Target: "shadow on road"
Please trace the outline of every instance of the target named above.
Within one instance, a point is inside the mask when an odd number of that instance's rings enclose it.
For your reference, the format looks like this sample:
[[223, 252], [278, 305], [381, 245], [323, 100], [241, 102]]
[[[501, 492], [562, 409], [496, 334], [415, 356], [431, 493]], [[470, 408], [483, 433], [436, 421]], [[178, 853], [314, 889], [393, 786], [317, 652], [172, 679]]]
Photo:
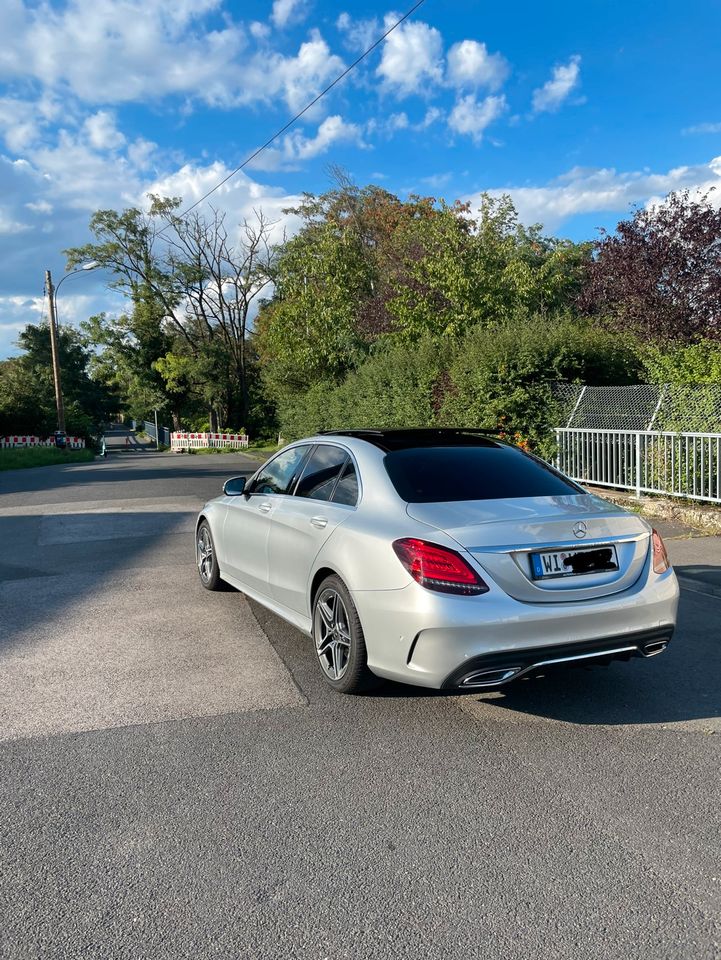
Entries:
[[[484, 693], [441, 691], [387, 682], [368, 692], [362, 699], [366, 701], [419, 700], [448, 697], [492, 700], [493, 705], [520, 714], [534, 715], [571, 723], [590, 725], [657, 724], [696, 720], [717, 720], [721, 715], [721, 632], [707, 606], [721, 601], [685, 594], [682, 601], [678, 630], [668, 650], [660, 656], [647, 660], [636, 659], [592, 668], [557, 668], [542, 677], [521, 680], [500, 690]], [[320, 676], [311, 641], [253, 601], [251, 608], [257, 620], [307, 698], [312, 702], [333, 701], [352, 709], [358, 698], [343, 698], [329, 690]]]
[[718, 721], [721, 716], [721, 635], [716, 599], [683, 593], [677, 631], [666, 653], [649, 660], [636, 659], [595, 668], [556, 668], [543, 677], [521, 680], [495, 693], [479, 696], [481, 700], [492, 699], [494, 706], [521, 714], [532, 714], [561, 721], [586, 725], [658, 724], [698, 720]]

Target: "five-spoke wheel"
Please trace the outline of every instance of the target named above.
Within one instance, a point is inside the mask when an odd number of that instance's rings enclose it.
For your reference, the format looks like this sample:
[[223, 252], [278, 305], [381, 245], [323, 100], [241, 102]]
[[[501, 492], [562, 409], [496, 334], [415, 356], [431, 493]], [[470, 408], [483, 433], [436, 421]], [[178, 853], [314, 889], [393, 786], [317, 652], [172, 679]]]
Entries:
[[344, 693], [353, 693], [368, 685], [373, 676], [367, 668], [366, 648], [363, 633], [356, 609], [345, 585], [338, 576], [329, 576], [320, 586], [316, 594], [313, 609], [313, 635], [317, 656], [326, 681], [335, 689]]
[[224, 582], [220, 579], [219, 569], [212, 536], [207, 520], [202, 520], [198, 527], [196, 537], [196, 561], [201, 582], [204, 587], [209, 590], [221, 590]]

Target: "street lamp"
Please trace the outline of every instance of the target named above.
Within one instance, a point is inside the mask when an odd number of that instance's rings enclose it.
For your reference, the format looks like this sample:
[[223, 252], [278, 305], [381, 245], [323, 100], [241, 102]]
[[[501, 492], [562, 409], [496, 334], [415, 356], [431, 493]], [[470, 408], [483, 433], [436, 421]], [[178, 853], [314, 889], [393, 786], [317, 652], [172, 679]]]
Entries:
[[59, 360], [57, 320], [57, 292], [64, 281], [69, 277], [84, 271], [92, 270], [101, 265], [97, 261], [90, 261], [64, 275], [54, 288], [50, 270], [46, 270], [46, 287], [49, 303], [49, 318], [52, 362], [58, 425], [58, 431], [65, 432], [65, 419]]

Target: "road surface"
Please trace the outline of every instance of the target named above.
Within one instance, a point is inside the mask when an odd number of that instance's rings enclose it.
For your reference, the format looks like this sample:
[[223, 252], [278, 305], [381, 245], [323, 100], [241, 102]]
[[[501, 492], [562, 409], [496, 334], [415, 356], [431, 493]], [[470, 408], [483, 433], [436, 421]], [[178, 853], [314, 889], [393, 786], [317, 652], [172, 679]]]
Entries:
[[701, 960], [721, 957], [721, 711], [720, 600], [707, 585], [721, 564], [719, 540], [671, 539], [672, 558], [697, 581], [682, 596], [679, 631], [667, 653], [655, 660], [561, 673], [486, 695], [447, 696], [391, 684], [371, 697], [341, 698], [323, 686], [307, 639], [237, 593], [208, 594], [196, 582], [191, 528], [199, 504], [220, 491], [223, 478], [256, 467], [242, 455], [199, 457], [144, 452], [111, 454], [105, 462], [0, 473], [0, 955], [4, 958], [399, 958], [632, 958]]

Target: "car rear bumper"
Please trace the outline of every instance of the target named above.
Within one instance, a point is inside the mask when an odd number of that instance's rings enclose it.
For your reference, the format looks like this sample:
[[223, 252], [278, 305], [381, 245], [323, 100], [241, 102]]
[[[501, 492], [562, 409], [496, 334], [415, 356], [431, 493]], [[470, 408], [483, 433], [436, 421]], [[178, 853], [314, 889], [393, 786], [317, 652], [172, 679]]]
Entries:
[[627, 660], [633, 657], [649, 658], [663, 652], [672, 638], [674, 626], [670, 624], [660, 628], [596, 640], [562, 644], [525, 650], [500, 651], [476, 657], [464, 663], [451, 673], [442, 684], [443, 689], [490, 689], [499, 687], [521, 677], [543, 672], [556, 666], [576, 664], [587, 665], [606, 663], [616, 660]]
[[648, 644], [658, 643], [657, 653], [669, 642], [675, 625], [679, 591], [673, 570], [656, 576], [648, 564], [635, 585], [624, 592], [588, 601], [533, 604], [514, 600], [489, 581], [490, 593], [478, 596], [458, 596], [436, 593], [413, 583], [400, 590], [353, 592], [354, 598], [365, 634], [369, 668], [380, 676], [406, 683], [436, 688], [470, 687], [462, 681], [472, 673], [500, 666], [515, 670], [505, 679], [499, 674], [483, 686], [497, 686], [552, 660], [559, 662], [563, 657], [592, 662], [616, 657], [649, 656]]

